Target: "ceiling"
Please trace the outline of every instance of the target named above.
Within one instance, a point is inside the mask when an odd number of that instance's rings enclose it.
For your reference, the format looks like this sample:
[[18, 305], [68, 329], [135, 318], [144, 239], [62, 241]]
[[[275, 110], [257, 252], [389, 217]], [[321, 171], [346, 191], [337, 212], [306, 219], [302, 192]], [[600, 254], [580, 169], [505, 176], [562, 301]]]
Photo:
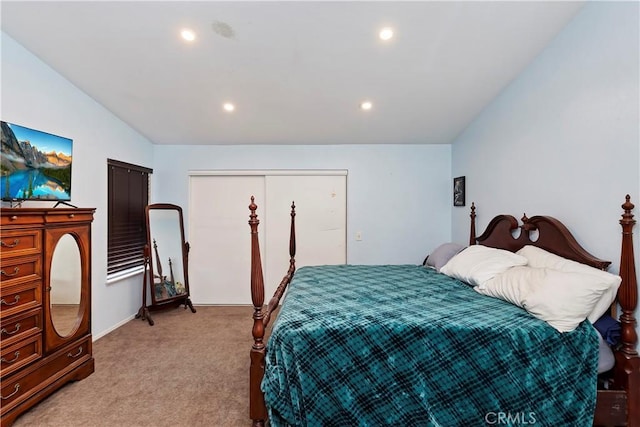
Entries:
[[[1, 1], [1, 30], [155, 144], [450, 144], [492, 99], [521, 72], [584, 5], [582, 1], [485, 2], [307, 1], [230, 1], [43, 1]], [[193, 43], [184, 42], [178, 33], [187, 26], [198, 35]], [[377, 37], [380, 29], [386, 26], [394, 28], [394, 37], [385, 43]], [[363, 100], [370, 100], [374, 106], [368, 112], [359, 108]], [[222, 104], [231, 101], [236, 107], [232, 114], [223, 110]]]

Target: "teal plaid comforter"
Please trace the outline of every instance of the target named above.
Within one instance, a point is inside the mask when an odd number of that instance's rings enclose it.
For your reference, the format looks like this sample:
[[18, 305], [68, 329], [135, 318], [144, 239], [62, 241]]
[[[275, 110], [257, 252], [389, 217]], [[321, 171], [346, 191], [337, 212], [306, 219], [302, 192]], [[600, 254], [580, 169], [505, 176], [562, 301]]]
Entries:
[[478, 294], [468, 285], [421, 266], [406, 265], [378, 266], [339, 265], [300, 268], [294, 277], [269, 339], [265, 374], [262, 386], [272, 426], [446, 426], [525, 425], [563, 427], [591, 426], [595, 406], [598, 347], [597, 333], [587, 321], [574, 331], [562, 334], [519, 308], [497, 299]]

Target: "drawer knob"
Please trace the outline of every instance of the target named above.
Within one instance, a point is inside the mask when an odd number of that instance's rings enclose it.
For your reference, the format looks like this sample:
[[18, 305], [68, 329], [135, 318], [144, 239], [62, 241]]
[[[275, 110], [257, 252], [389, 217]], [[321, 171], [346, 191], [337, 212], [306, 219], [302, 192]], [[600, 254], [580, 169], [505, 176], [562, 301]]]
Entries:
[[16, 334], [19, 330], [21, 326], [21, 324], [20, 323], [16, 323], [14, 327], [14, 331], [10, 332], [5, 328], [2, 328], [0, 332], [2, 334], [8, 335], [12, 335]]
[[14, 392], [5, 397], [5, 396], [0, 395], [0, 399], [5, 400], [9, 399], [10, 398], [15, 395], [19, 391], [20, 387], [20, 384], [18, 383], [14, 385]]
[[8, 273], [3, 270], [0, 270], [0, 274], [8, 277], [12, 277], [16, 276], [19, 272], [20, 268], [16, 266], [13, 273]]
[[8, 248], [12, 248], [16, 247], [19, 244], [20, 240], [18, 239], [16, 239], [12, 242], [14, 243], [8, 244], [3, 241], [0, 241], [0, 246]]
[[0, 360], [1, 362], [10, 364], [13, 363], [19, 359], [20, 353], [21, 352], [17, 351], [14, 354], [14, 358], [10, 360], [5, 359], [4, 357], [0, 358]]
[[74, 218], [75, 214], [69, 214], [68, 217], [70, 218]]
[[14, 215], [10, 217], [10, 220], [13, 221], [17, 220], [19, 218], [15, 215]]
[[4, 300], [5, 299], [0, 299], [0, 305], [5, 304], [3, 305], [11, 306], [17, 304], [20, 299], [20, 295], [15, 295], [14, 297], [14, 301], [13, 303], [9, 303]]

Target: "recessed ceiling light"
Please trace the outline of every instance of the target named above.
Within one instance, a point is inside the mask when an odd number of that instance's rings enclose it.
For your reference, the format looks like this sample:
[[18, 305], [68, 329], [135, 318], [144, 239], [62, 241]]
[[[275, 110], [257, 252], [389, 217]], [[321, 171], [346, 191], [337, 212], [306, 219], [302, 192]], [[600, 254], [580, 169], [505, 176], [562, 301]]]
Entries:
[[371, 110], [372, 106], [372, 103], [369, 101], [365, 101], [360, 104], [360, 108], [363, 110]]
[[228, 112], [232, 112], [236, 109], [235, 108], [234, 104], [230, 103], [226, 103], [223, 105], [223, 109]]
[[379, 33], [379, 35], [380, 39], [385, 40], [385, 41], [391, 39], [393, 36], [393, 29], [389, 27], [384, 27]]
[[190, 42], [195, 40], [196, 36], [196, 35], [193, 30], [187, 29], [183, 29], [181, 32], [181, 37], [185, 40]]

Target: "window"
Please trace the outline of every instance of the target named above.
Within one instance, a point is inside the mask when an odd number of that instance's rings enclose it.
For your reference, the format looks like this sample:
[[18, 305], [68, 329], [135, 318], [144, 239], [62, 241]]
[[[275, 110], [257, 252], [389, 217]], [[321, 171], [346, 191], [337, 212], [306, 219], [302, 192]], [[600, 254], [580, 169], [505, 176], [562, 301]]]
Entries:
[[112, 278], [142, 269], [144, 263], [143, 251], [147, 238], [146, 233], [145, 208], [149, 200], [149, 176], [154, 170], [143, 167], [114, 160], [108, 159], [107, 163], [108, 169], [108, 253], [107, 274], [108, 278]]

